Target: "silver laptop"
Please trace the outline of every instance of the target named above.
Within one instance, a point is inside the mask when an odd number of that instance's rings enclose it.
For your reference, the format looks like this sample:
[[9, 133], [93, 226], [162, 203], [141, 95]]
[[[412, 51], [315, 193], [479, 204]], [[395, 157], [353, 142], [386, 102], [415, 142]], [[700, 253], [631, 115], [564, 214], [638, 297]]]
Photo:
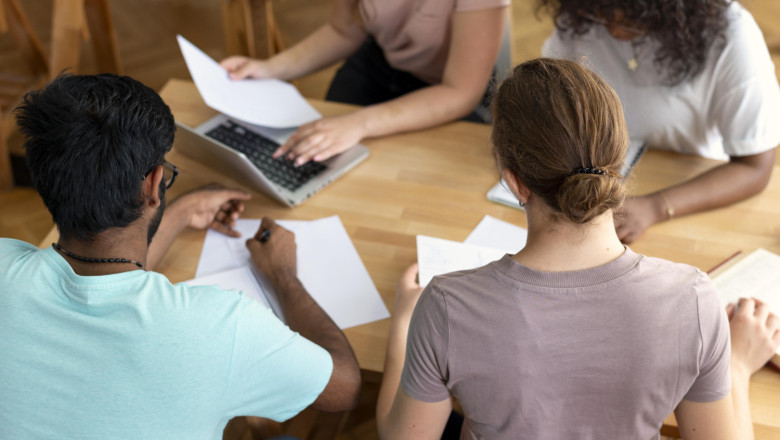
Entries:
[[283, 158], [273, 159], [271, 155], [296, 129], [276, 129], [254, 125], [233, 119], [221, 114], [193, 129], [177, 122], [177, 130], [174, 143], [176, 150], [222, 173], [230, 176], [253, 188], [260, 190], [288, 206], [297, 206], [321, 189], [368, 157], [368, 148], [359, 144], [338, 155], [321, 162], [312, 162], [296, 167], [289, 161]]

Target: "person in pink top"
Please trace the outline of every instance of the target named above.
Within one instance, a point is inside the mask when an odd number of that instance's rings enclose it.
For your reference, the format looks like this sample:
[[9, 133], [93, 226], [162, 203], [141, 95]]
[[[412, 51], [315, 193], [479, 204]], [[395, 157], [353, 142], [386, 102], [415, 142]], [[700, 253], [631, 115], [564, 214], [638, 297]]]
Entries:
[[502, 41], [509, 0], [335, 0], [330, 21], [298, 44], [264, 61], [236, 55], [220, 61], [233, 79], [260, 78], [296, 79], [342, 60], [346, 61], [334, 78], [326, 99], [360, 105], [366, 107], [342, 116], [324, 118], [304, 125], [275, 153], [276, 157], [286, 155], [300, 165], [310, 160], [320, 161], [346, 150], [365, 138], [421, 129], [462, 118], [481, 120], [480, 116], [472, 113], [483, 100]]
[[711, 279], [694, 267], [637, 254], [620, 242], [611, 213], [622, 205], [626, 186], [620, 174], [629, 136], [618, 97], [603, 79], [575, 62], [542, 58], [521, 64], [499, 88], [494, 98], [492, 140], [496, 161], [508, 185], [528, 217], [528, 240], [523, 250], [482, 267], [435, 277], [423, 291], [415, 281], [417, 267], [410, 267], [399, 282], [377, 410], [377, 424], [382, 439], [438, 439], [451, 412], [453, 396], [465, 411], [460, 439], [658, 439], [663, 420], [674, 411], [684, 439], [753, 439], [748, 393], [749, 377], [769, 360], [780, 343], [780, 320], [758, 301], [745, 299], [723, 310]]

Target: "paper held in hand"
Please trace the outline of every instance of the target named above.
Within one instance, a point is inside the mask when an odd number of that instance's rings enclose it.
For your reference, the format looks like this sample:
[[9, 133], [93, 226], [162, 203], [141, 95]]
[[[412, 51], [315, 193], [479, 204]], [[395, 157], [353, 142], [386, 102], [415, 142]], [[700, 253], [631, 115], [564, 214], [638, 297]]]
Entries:
[[527, 230], [507, 222], [486, 215], [463, 243], [459, 242], [420, 235], [417, 236], [417, 248], [419, 271], [419, 282], [422, 287], [426, 286], [434, 276], [455, 271], [477, 268], [499, 259], [508, 253], [514, 254], [525, 246], [527, 235]]
[[[739, 255], [727, 261], [722, 265], [711, 271], [710, 275], [716, 286], [719, 296], [724, 307], [730, 303], [736, 303], [742, 297], [755, 298], [767, 304], [773, 313], [780, 314], [780, 256], [763, 249], [758, 249], [753, 252], [744, 256]], [[780, 369], [780, 348], [770, 361], [774, 368]]]
[[304, 99], [293, 85], [276, 79], [247, 79], [235, 81], [230, 79], [227, 72], [214, 60], [179, 34], [177, 38], [184, 58], [197, 89], [208, 106], [226, 115], [249, 123], [272, 128], [285, 128], [296, 127], [321, 118], [320, 114]]

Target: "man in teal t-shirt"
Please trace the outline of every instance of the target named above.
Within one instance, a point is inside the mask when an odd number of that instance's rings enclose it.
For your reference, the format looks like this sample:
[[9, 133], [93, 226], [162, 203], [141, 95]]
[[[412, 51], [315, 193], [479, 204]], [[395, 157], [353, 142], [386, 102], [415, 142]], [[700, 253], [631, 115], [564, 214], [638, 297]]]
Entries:
[[173, 142], [174, 124], [171, 112], [154, 91], [125, 76], [61, 76], [44, 89], [28, 95], [16, 114], [26, 141], [27, 159], [33, 181], [61, 234], [58, 242], [42, 250], [23, 242], [0, 238], [0, 394], [0, 439], [73, 438], [220, 439], [226, 422], [234, 416], [251, 415], [283, 421], [309, 405], [331, 412], [346, 409], [355, 404], [360, 385], [359, 369], [345, 337], [297, 281], [294, 239], [290, 233], [266, 218], [257, 237], [246, 241], [257, 267], [275, 286], [287, 324], [283, 324], [267, 309], [244, 295], [212, 288], [171, 284], [163, 275], [151, 271], [184, 227], [211, 227], [236, 236], [231, 226], [248, 195], [242, 191], [208, 188], [186, 193], [165, 210], [165, 195], [179, 171], [163, 159]]

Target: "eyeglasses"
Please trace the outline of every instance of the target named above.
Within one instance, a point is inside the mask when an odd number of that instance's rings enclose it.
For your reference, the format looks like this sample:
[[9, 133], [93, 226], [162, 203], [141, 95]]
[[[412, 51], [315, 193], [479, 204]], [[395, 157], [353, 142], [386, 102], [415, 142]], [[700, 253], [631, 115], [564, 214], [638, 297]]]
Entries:
[[646, 30], [637, 28], [635, 27], [622, 25], [597, 16], [581, 10], [577, 10], [577, 15], [590, 21], [596, 24], [602, 25], [609, 29], [616, 29], [640, 35], [646, 34]]
[[[173, 184], [178, 176], [179, 172], [178, 168], [174, 165], [167, 161], [162, 162], [164, 175], [163, 176], [167, 191]], [[156, 165], [144, 174], [143, 179], [144, 179], [158, 166]]]

